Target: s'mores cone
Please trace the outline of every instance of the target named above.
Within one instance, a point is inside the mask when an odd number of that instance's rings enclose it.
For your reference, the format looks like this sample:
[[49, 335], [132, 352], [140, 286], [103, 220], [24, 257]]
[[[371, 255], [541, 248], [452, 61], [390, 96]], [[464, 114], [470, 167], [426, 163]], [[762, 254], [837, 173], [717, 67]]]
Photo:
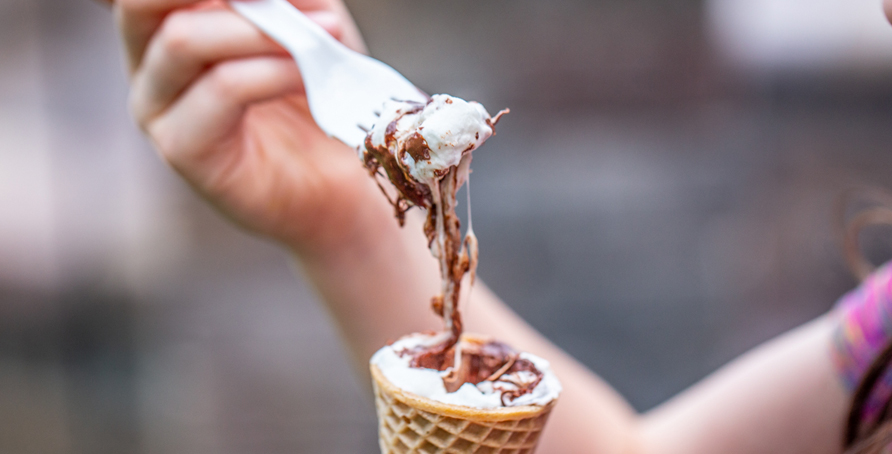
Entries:
[[403, 391], [390, 383], [376, 366], [372, 364], [371, 369], [379, 427], [379, 442], [382, 454], [434, 453], [463, 454], [479, 453], [520, 454], [533, 453], [555, 402], [542, 406], [528, 406], [482, 409], [439, 402]]
[[492, 117], [481, 104], [442, 94], [431, 96], [425, 103], [393, 99], [384, 103], [358, 154], [372, 178], [387, 177], [396, 190], [395, 198], [378, 182], [393, 207], [400, 224], [404, 224], [406, 211], [414, 205], [427, 210], [424, 232], [433, 255], [440, 263], [441, 292], [430, 301], [434, 312], [445, 321], [443, 333], [408, 335], [380, 349], [370, 360], [379, 424], [379, 437], [382, 454], [436, 453], [451, 454], [493, 453], [510, 454], [533, 453], [541, 433], [561, 391], [561, 386], [546, 360], [531, 354], [516, 351], [501, 342], [463, 333], [459, 304], [463, 278], [470, 272], [469, 284], [473, 285], [478, 252], [471, 222], [470, 199], [468, 194], [468, 228], [463, 241], [459, 219], [455, 212], [457, 191], [469, 178], [472, 152], [495, 133], [495, 126], [507, 109]]
[[553, 398], [544, 405], [503, 406], [492, 408], [481, 408], [443, 402], [419, 395], [396, 386], [387, 378], [375, 362], [370, 365], [379, 425], [379, 442], [382, 454], [436, 453], [451, 454], [491, 453], [508, 454], [530, 454], [534, 452], [542, 431], [557, 400]]

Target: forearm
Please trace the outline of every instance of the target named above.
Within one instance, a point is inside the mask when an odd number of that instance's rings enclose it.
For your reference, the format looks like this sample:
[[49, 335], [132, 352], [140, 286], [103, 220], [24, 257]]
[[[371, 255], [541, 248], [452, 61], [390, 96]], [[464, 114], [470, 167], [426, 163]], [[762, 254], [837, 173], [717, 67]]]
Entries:
[[317, 290], [341, 332], [362, 373], [367, 373], [367, 363], [372, 354], [386, 343], [408, 333], [429, 330], [442, 329], [442, 323], [431, 311], [429, 301], [439, 290], [437, 264], [427, 249], [420, 222], [415, 216], [407, 216], [407, 226], [400, 228], [385, 206], [362, 221], [363, 229], [341, 247], [315, 252], [297, 252], [297, 257], [305, 273]]
[[[747, 454], [777, 452], [839, 453], [842, 421], [850, 398], [840, 384], [829, 355], [830, 339], [836, 321], [826, 316], [753, 350], [641, 419], [607, 384], [547, 340], [516, 315], [483, 285], [478, 284], [463, 307], [466, 330], [492, 336], [550, 360], [565, 389], [541, 443], [542, 453], [586, 452], [595, 453], [710, 453]], [[368, 221], [367, 240], [351, 242], [354, 246], [321, 255], [300, 256], [305, 269], [339, 325], [362, 373], [366, 373], [368, 357], [387, 341], [417, 330], [442, 329], [442, 321], [434, 316], [428, 303], [439, 288], [437, 265], [428, 252], [418, 219], [410, 217], [405, 228], [399, 229], [387, 211], [380, 221]]]
[[841, 433], [850, 397], [842, 386], [831, 361], [830, 344], [836, 320], [829, 316], [825, 316], [763, 345], [736, 360], [685, 392], [645, 416], [642, 427], [645, 452], [667, 454], [725, 453], [729, 454], [782, 453], [837, 454], [841, 451]]
[[[299, 254], [304, 270], [318, 290], [342, 332], [362, 374], [366, 373], [368, 358], [387, 341], [412, 332], [430, 329], [442, 329], [442, 321], [433, 315], [429, 302], [439, 289], [437, 264], [428, 251], [418, 218], [410, 216], [404, 229], [398, 229], [393, 219], [387, 219], [389, 225], [378, 229], [374, 241], [358, 241], [351, 247], [321, 255]], [[529, 326], [480, 282], [471, 292], [471, 301], [464, 303], [463, 314], [467, 331], [493, 336], [519, 349], [537, 354], [549, 360], [562, 383], [564, 390], [540, 444], [540, 453], [588, 452], [593, 453], [615, 453], [628, 452], [634, 431], [634, 412], [609, 386]]]
[[531, 352], [549, 360], [563, 387], [563, 391], [540, 443], [539, 453], [548, 454], [577, 453], [612, 454], [637, 452], [637, 415], [625, 400], [603, 380], [540, 334], [503, 303], [484, 285], [480, 285], [472, 291], [472, 299], [465, 311], [468, 331], [489, 334], [522, 350]]

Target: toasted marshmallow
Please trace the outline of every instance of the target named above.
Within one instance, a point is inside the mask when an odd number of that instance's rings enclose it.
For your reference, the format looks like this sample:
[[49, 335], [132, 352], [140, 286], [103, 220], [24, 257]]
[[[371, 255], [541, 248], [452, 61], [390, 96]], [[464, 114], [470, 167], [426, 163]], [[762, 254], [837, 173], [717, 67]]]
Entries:
[[385, 103], [380, 118], [370, 133], [372, 147], [386, 147], [395, 155], [408, 174], [418, 181], [428, 184], [451, 167], [459, 165], [462, 157], [476, 149], [494, 134], [490, 116], [482, 105], [476, 102], [470, 102], [449, 95], [439, 94], [434, 96], [424, 105], [412, 102], [392, 101]]

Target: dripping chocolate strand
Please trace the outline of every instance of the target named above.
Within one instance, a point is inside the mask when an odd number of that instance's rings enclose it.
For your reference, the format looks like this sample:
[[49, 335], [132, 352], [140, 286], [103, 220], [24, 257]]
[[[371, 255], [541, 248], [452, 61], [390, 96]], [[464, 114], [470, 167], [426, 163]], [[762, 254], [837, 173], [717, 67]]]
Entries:
[[[448, 372], [443, 378], [445, 388], [449, 392], [456, 392], [464, 383], [478, 384], [485, 381], [492, 382], [494, 387], [510, 401], [529, 393], [541, 382], [543, 375], [530, 360], [521, 358], [519, 353], [503, 343], [495, 341], [484, 341], [466, 338], [460, 343], [444, 349], [445, 344], [441, 343], [433, 348], [425, 347], [399, 352], [401, 356], [407, 355], [411, 357], [410, 367], [435, 369]], [[533, 379], [525, 382], [519, 374], [523, 372], [532, 374]], [[499, 384], [510, 384], [513, 388], [505, 388]]]
[[486, 378], [486, 381], [496, 381], [501, 377], [513, 366], [517, 359], [517, 355], [511, 355], [506, 363], [497, 371], [493, 373], [493, 374]]
[[[518, 354], [503, 344], [492, 342], [471, 345], [461, 339], [463, 326], [459, 305], [463, 277], [470, 272], [470, 285], [475, 282], [478, 257], [478, 246], [471, 221], [470, 189], [468, 189], [468, 230], [462, 238], [460, 222], [456, 212], [456, 191], [469, 179], [471, 153], [479, 144], [495, 133], [495, 126], [509, 110], [505, 109], [492, 118], [476, 106], [459, 115], [480, 115], [478, 130], [470, 130], [471, 143], [445, 146], [441, 143], [451, 132], [429, 135], [421, 119], [414, 123], [407, 115], [428, 116], [427, 108], [435, 101], [432, 97], [427, 104], [411, 103], [400, 106], [385, 106], [390, 114], [366, 136], [363, 161], [372, 176], [387, 176], [398, 192], [393, 199], [376, 177], [376, 182], [392, 206], [401, 226], [405, 221], [405, 214], [413, 205], [427, 209], [424, 230], [429, 248], [440, 264], [441, 292], [430, 300], [433, 311], [445, 321], [448, 338], [439, 344], [404, 353], [413, 355], [409, 366], [450, 372], [444, 377], [444, 385], [449, 392], [454, 392], [464, 383], [476, 384], [486, 380], [514, 388], [503, 390], [502, 399], [512, 400], [531, 391], [543, 376], [530, 361], [519, 358]], [[441, 141], [437, 149], [441, 154], [451, 146], [455, 154], [435, 156], [427, 139]], [[536, 378], [535, 384], [521, 383], [517, 372], [532, 372]], [[442, 103], [455, 107], [461, 104], [448, 97]], [[427, 123], [428, 127], [442, 127], [442, 121]], [[462, 122], [446, 115], [456, 125]], [[449, 164], [440, 166], [444, 159], [448, 159]]]

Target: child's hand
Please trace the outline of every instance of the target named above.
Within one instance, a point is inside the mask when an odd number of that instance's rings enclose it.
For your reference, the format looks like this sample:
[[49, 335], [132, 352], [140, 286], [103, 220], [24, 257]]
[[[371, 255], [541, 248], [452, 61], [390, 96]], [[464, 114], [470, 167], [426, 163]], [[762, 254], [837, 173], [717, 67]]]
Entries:
[[[316, 126], [308, 111], [298, 68], [289, 54], [220, 1], [180, 0], [115, 0], [114, 6], [131, 70], [131, 111], [165, 160], [205, 197], [246, 228], [279, 240], [296, 249], [323, 248], [346, 241], [363, 226], [365, 214], [381, 210], [382, 197], [362, 167], [355, 152], [336, 140], [330, 139]], [[340, 0], [291, 0], [298, 7], [337, 38], [356, 50], [364, 50], [360, 35]]]

